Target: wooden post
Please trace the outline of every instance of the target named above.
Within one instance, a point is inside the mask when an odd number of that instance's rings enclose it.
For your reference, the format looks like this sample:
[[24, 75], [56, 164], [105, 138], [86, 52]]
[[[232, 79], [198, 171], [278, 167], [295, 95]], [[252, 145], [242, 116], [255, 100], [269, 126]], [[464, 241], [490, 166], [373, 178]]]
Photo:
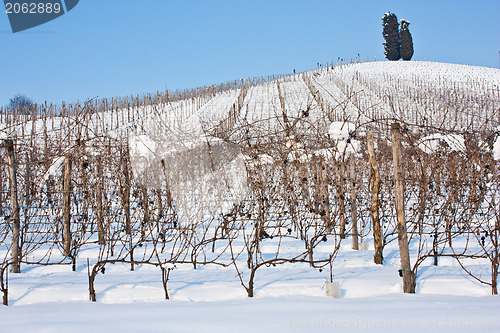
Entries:
[[330, 214], [330, 207], [328, 187], [328, 180], [327, 165], [325, 160], [321, 158], [319, 166], [318, 180], [320, 188], [320, 205], [321, 209], [320, 214], [321, 218], [324, 222], [325, 226], [327, 232], [331, 232], [333, 228], [332, 222]]
[[162, 231], [162, 228], [160, 228], [160, 221], [162, 220], [163, 214], [163, 204], [161, 192], [161, 188], [156, 191], [157, 196], [157, 200], [156, 217], [156, 228], [158, 233]]
[[[3, 305], [8, 306], [8, 281], [9, 277], [8, 275], [8, 271], [7, 267], [3, 267], [5, 268], [0, 269], [0, 282], [3, 294]], [[3, 275], [5, 271], [5, 280], [3, 276]]]
[[374, 262], [377, 264], [383, 264], [383, 244], [382, 235], [379, 216], [379, 198], [380, 180], [380, 176], [377, 163], [375, 156], [373, 140], [373, 133], [368, 131], [367, 136], [367, 141], [369, 156], [369, 160], [371, 172], [371, 203], [372, 225], [374, 240]]
[[142, 195], [141, 201], [142, 203], [142, 207], [144, 211], [144, 218], [141, 224], [141, 241], [144, 241], [146, 237], [146, 230], [149, 226], [150, 219], [149, 204], [148, 193], [147, 188], [143, 188], [141, 189]]
[[338, 209], [337, 213], [339, 218], [339, 235], [340, 239], [345, 239], [346, 235], [345, 234], [345, 227], [346, 223], [345, 212], [345, 207], [344, 174], [344, 161], [339, 161], [336, 166], [337, 172], [336, 177], [337, 175], [337, 191]]
[[449, 219], [450, 218], [445, 218], [446, 226], [446, 235], [449, 247], [452, 247], [452, 243], [451, 230], [452, 227], [451, 222]]
[[19, 252], [20, 234], [20, 211], [18, 203], [17, 186], [16, 163], [15, 159], [14, 144], [12, 139], [10, 139], [5, 141], [8, 157], [10, 185], [11, 208], [12, 234], [12, 246], [11, 253], [12, 257], [11, 272], [14, 273], [20, 273], [20, 256]]
[[131, 266], [130, 267], [130, 271], [134, 271], [135, 270], [134, 255], [134, 249], [132, 237], [134, 236], [130, 235], [129, 236], [129, 242], [130, 250], [129, 254], [130, 258], [130, 262]]
[[[120, 193], [123, 206], [125, 213], [125, 231], [128, 236], [129, 234], [129, 244], [130, 250], [129, 254], [131, 267], [130, 268], [131, 271], [134, 271], [134, 256], [133, 237], [131, 227], [130, 199], [130, 193], [131, 183], [129, 171], [128, 156], [128, 152], [125, 154], [121, 153], [121, 158], [120, 167], [122, 171], [123, 176], [123, 180], [120, 189]], [[133, 118], [135, 113], [132, 109], [132, 116]]]
[[170, 188], [169, 178], [164, 159], [162, 159], [161, 162], [162, 167], [164, 174], [166, 186], [167, 202], [169, 209], [173, 210], [173, 200]]
[[121, 165], [123, 172], [124, 184], [121, 189], [122, 200], [125, 212], [125, 228], [126, 234], [130, 235], [132, 234], [131, 229], [130, 203], [130, 178], [128, 169], [129, 165], [127, 162], [127, 158], [123, 158]]
[[395, 204], [397, 219], [398, 241], [400, 253], [402, 274], [403, 276], [403, 291], [406, 293], [414, 293], [415, 291], [414, 280], [410, 265], [409, 249], [408, 244], [407, 231], [404, 207], [404, 184], [403, 173], [401, 163], [401, 142], [400, 125], [397, 123], [392, 123], [391, 128], [393, 161], [395, 184]]
[[497, 243], [492, 254], [494, 255], [493, 260], [491, 260], [491, 277], [492, 295], [498, 295], [498, 281], [497, 283], [499, 273], [500, 255], [499, 251], [498, 242], [500, 230], [500, 222], [498, 218], [495, 221], [495, 229], [489, 232], [493, 232], [493, 234], [489, 234], [493, 244]]
[[437, 249], [438, 239], [438, 234], [437, 227], [434, 232], [433, 239], [433, 262], [434, 266], [437, 266], [438, 264], [438, 253]]
[[351, 213], [352, 235], [352, 249], [358, 250], [358, 241], [357, 218], [357, 210], [356, 193], [355, 170], [355, 155], [351, 153], [350, 158], [350, 170], [351, 192], [350, 198], [351, 200]]
[[72, 165], [71, 156], [67, 155], [64, 162], [63, 187], [63, 256], [71, 256], [71, 198], [70, 199], [71, 191], [71, 171]]
[[101, 155], [98, 155], [97, 158], [97, 180], [98, 178], [96, 191], [97, 209], [97, 213], [98, 235], [98, 245], [105, 245], [105, 239], [104, 218], [102, 193], [103, 189], [103, 179], [101, 159]]
[[24, 205], [26, 207], [30, 206], [29, 205], [29, 201], [31, 196], [32, 188], [32, 167], [31, 163], [33, 159], [31, 155], [31, 152], [27, 152], [25, 156], [26, 156], [26, 162], [25, 183]]
[[96, 297], [95, 286], [94, 281], [95, 283], [95, 276], [94, 272], [96, 265], [97, 267], [97, 262], [91, 272], [90, 269], [89, 257], [88, 259], [87, 257], [88, 279], [89, 277], [89, 297], [90, 301], [95, 302], [96, 302]]

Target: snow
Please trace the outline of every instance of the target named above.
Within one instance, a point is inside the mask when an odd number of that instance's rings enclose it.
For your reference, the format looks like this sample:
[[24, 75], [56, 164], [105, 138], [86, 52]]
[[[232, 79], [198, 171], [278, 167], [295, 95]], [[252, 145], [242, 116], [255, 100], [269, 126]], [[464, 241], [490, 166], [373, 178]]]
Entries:
[[[243, 154], [238, 154], [228, 159], [216, 156], [214, 161], [216, 168], [212, 169], [208, 166], [209, 160], [202, 159], [197, 160], [190, 154], [183, 156], [176, 155], [166, 159], [168, 177], [170, 182], [170, 186], [176, 207], [176, 212], [182, 225], [188, 225], [197, 223], [207, 217], [220, 215], [228, 212], [244, 198], [248, 190], [247, 185], [247, 174]], [[230, 154], [231, 147], [222, 146], [220, 150], [226, 157]], [[186, 169], [183, 173], [180, 169]]]
[[43, 178], [44, 178], [45, 182], [50, 176], [56, 177], [60, 177], [61, 175], [62, 170], [62, 166], [65, 160], [65, 156], [61, 156], [54, 159], [54, 160], [47, 171]]
[[[176, 332], [209, 331], [221, 332], [360, 331], [464, 331], [499, 332], [500, 298], [491, 295], [490, 287], [479, 283], [465, 273], [456, 261], [440, 257], [439, 266], [433, 266], [431, 260], [424, 261], [419, 268], [416, 295], [403, 294], [398, 270], [400, 261], [396, 242], [389, 243], [384, 250], [385, 265], [373, 264], [373, 239], [367, 234], [363, 240], [371, 250], [357, 251], [351, 250], [350, 237], [343, 241], [333, 265], [333, 280], [340, 282], [341, 298], [326, 297], [324, 286], [330, 275], [327, 267], [321, 271], [305, 263], [261, 267], [256, 274], [254, 298], [248, 298], [234, 267], [209, 264], [194, 268], [188, 264], [165, 265], [173, 269], [168, 285], [171, 300], [165, 300], [160, 269], [151, 265], [138, 265], [133, 273], [126, 264], [106, 265], [106, 274], [99, 274], [96, 279], [97, 303], [88, 301], [87, 257], [92, 265], [98, 260], [101, 251], [94, 241], [79, 251], [76, 272], [72, 272], [70, 265], [22, 265], [22, 274], [9, 274], [9, 307], [0, 308], [1, 331], [51, 332], [68, 331]], [[95, 113], [90, 116], [89, 127], [96, 133], [117, 138], [128, 135], [132, 167], [136, 182], [152, 188], [163, 188], [169, 180], [177, 210], [182, 226], [197, 225], [208, 215], [226, 214], [247, 193], [246, 167], [270, 166], [276, 162], [270, 155], [246, 156], [226, 142], [208, 137], [206, 133], [226, 118], [241, 91], [231, 90], [208, 97], [135, 108], [131, 112], [134, 120], [115, 124], [113, 119], [125, 119], [125, 109], [116, 117], [111, 113]], [[499, 107], [500, 70], [462, 65], [412, 61], [363, 63], [310, 72], [311, 84], [325, 102], [321, 106], [299, 75], [279, 81], [281, 93], [285, 98], [285, 113], [291, 120], [300, 117], [307, 109], [311, 126], [330, 136], [330, 147], [313, 151], [316, 155], [335, 160], [360, 150], [360, 143], [351, 136], [364, 121], [386, 117], [401, 119], [400, 109], [417, 110], [416, 114], [402, 119], [408, 122], [431, 118], [452, 126], [454, 119], [448, 119], [447, 106], [426, 104], [428, 100], [437, 100], [443, 86], [456, 86], [457, 94], [473, 94], [482, 98], [495, 110]], [[276, 80], [248, 88], [237, 122], [252, 125], [259, 135], [282, 129], [282, 112]], [[19, 137], [22, 132], [41, 135], [46, 131], [50, 141], [57, 138], [60, 129], [75, 124], [76, 120], [53, 117], [22, 124], [9, 124], [0, 129], [0, 138]], [[464, 151], [464, 138], [457, 134], [434, 133], [421, 139], [417, 145], [429, 155], [439, 149]], [[308, 161], [310, 157], [302, 145], [291, 137], [286, 146], [289, 160]], [[283, 238], [280, 255], [291, 257], [304, 244]], [[63, 155], [53, 160], [44, 177], [59, 177], [64, 159]], [[275, 256], [276, 239], [262, 241], [263, 258]], [[482, 115], [474, 101], [466, 105], [474, 124]], [[334, 247], [331, 240], [317, 247], [320, 256], [328, 256]], [[465, 263], [469, 269], [481, 272], [490, 268], [487, 262]], [[500, 159], [500, 139], [496, 140], [493, 151], [496, 159]], [[217, 241], [214, 252], [223, 252], [225, 244]], [[233, 245], [235, 250], [243, 250], [244, 246], [238, 238]], [[224, 253], [219, 260], [230, 263], [229, 253]], [[9, 250], [2, 246], [0, 255], [6, 256]], [[246, 262], [240, 257], [237, 264], [245, 268]], [[416, 253], [413, 246], [411, 262], [415, 262]], [[421, 94], [422, 100], [418, 102], [413, 94]], [[460, 131], [466, 124], [455, 124]]]
[[148, 159], [154, 159], [157, 145], [156, 142], [146, 135], [138, 135], [130, 137], [130, 145], [129, 143], [130, 151], [130, 155], [133, 157], [142, 157]]
[[451, 134], [445, 135], [437, 133], [425, 137], [419, 140], [418, 147], [420, 149], [428, 154], [431, 154], [435, 152], [440, 148], [446, 148], [452, 151], [464, 152], [466, 147], [465, 146], [465, 141], [462, 135], [455, 134]]
[[346, 140], [355, 134], [356, 130], [356, 128], [355, 124], [347, 122], [332, 122], [329, 126], [328, 132], [330, 136], [333, 140]]
[[359, 152], [360, 148], [360, 141], [353, 139], [356, 137], [357, 133], [356, 125], [349, 122], [331, 122], [328, 128], [328, 133], [332, 141], [333, 147], [320, 149], [315, 151], [314, 154], [328, 159], [333, 159], [337, 160], [350, 154], [355, 154]]
[[325, 148], [314, 151], [314, 155], [325, 158], [327, 160], [338, 160], [348, 156], [351, 154], [355, 154], [359, 153], [360, 149], [360, 142], [356, 140], [352, 140], [348, 143], [344, 141], [337, 141], [335, 147], [331, 148]]
[[206, 136], [202, 131], [197, 131], [198, 126], [192, 126], [190, 135], [185, 133], [182, 137], [169, 135], [155, 140], [146, 135], [133, 136], [130, 140], [129, 146], [132, 168], [136, 182], [147, 188], [157, 189], [166, 188], [168, 179], [168, 187], [176, 204], [176, 212], [180, 222], [183, 226], [198, 222], [209, 216], [217, 216], [222, 213], [226, 213], [243, 199], [248, 191], [246, 182], [247, 174], [243, 156], [236, 145], [226, 143], [219, 139]]
[[147, 135], [136, 135], [129, 138], [129, 151], [132, 171], [134, 176], [138, 183], [145, 187], [149, 187], [153, 184], [157, 184], [160, 180], [158, 171], [156, 174], [149, 172], [153, 164], [158, 164], [156, 160], [157, 152], [157, 143]]
[[48, 180], [52, 177], [56, 179], [60, 178], [62, 175], [63, 165], [65, 161], [66, 157], [64, 156], [60, 156], [55, 158], [54, 158], [51, 164], [43, 176], [41, 180], [37, 185], [37, 190], [41, 190]]
[[170, 300], [164, 300], [159, 268], [139, 264], [132, 273], [128, 266], [120, 264], [107, 266], [106, 273], [98, 275], [96, 281], [97, 303], [89, 303], [86, 257], [97, 254], [92, 248], [81, 254], [75, 273], [70, 266], [23, 266], [21, 274], [9, 274], [10, 307], [0, 308], [0, 319], [3, 331], [50, 332], [65, 329], [72, 332], [109, 331], [187, 332], [200, 330], [222, 332], [244, 332], [267, 331], [279, 332], [302, 331], [337, 331], [341, 332], [395, 330], [442, 332], [453, 330], [464, 331], [498, 332], [500, 325], [498, 316], [500, 298], [489, 295], [489, 288], [464, 275], [455, 262], [444, 260], [434, 267], [430, 261], [420, 268], [416, 295], [402, 294], [401, 280], [397, 272], [399, 265], [397, 246], [393, 241], [386, 249], [386, 264], [377, 266], [373, 262], [373, 251], [355, 251], [350, 249], [350, 238], [343, 245], [334, 265], [334, 279], [340, 282], [341, 298], [327, 297], [324, 285], [329, 275], [328, 270], [319, 271], [306, 264], [285, 264], [257, 270], [256, 296], [249, 299], [236, 277], [234, 269], [210, 265], [200, 266], [195, 270], [192, 266], [177, 264], [171, 275], [169, 286]]
[[[157, 304], [153, 303], [135, 304], [92, 304], [88, 303], [66, 304], [49, 303], [43, 306], [31, 305], [15, 308], [2, 309], [0, 316], [2, 320], [2, 329], [6, 331], [19, 331], [20, 325], [25, 332], [92, 332], [194, 332], [202, 330], [208, 332], [330, 332], [362, 332], [369, 331], [426, 332], [469, 331], [494, 332], [498, 330], [498, 321], [496, 312], [498, 304], [493, 297], [471, 300], [463, 297], [415, 296], [398, 295], [382, 297], [378, 300], [368, 298], [362, 302], [324, 298], [318, 299], [300, 296], [271, 299], [237, 300], [214, 302], [196, 302], [176, 301]], [[477, 313], [478, 307], [485, 310]]]
[[495, 160], [500, 160], [500, 136], [497, 136], [497, 137], [493, 145], [493, 149], [494, 157]]
[[[408, 123], [420, 123], [432, 122], [451, 130], [467, 130], [469, 125], [480, 126], [491, 118], [491, 113], [500, 108], [500, 70], [492, 68], [421, 61], [384, 61], [380, 62], [368, 62], [337, 66], [330, 70], [320, 69], [312, 77], [312, 82], [317, 88], [322, 96], [334, 109], [334, 113], [339, 119], [359, 122], [388, 117]], [[461, 116], [457, 118], [451, 115], [456, 113]]]

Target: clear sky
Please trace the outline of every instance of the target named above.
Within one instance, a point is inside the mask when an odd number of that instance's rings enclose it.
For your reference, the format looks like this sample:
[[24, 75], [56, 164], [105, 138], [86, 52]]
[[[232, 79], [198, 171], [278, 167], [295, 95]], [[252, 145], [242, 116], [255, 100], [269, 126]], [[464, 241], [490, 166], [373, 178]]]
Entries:
[[38, 104], [46, 101], [54, 103], [82, 101], [95, 97], [112, 97], [188, 88], [250, 77], [303, 71], [315, 68], [318, 62], [323, 63], [341, 58], [368, 57], [384, 60], [381, 18], [387, 11], [395, 12], [398, 18], [409, 20], [415, 48], [414, 60], [422, 60], [457, 63], [498, 68], [500, 45], [500, 0], [340, 0], [113, 0], [80, 0], [79, 4], [71, 11], [53, 21], [26, 31], [12, 34], [4, 6], [0, 3], [0, 106], [8, 104], [10, 98], [19, 93], [26, 95]]

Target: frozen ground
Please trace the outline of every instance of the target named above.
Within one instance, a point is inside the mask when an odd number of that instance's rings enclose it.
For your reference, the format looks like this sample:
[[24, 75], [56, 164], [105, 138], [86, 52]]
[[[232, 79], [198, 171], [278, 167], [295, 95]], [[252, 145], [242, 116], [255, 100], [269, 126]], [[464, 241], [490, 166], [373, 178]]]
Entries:
[[92, 255], [92, 250], [81, 252], [76, 272], [72, 272], [70, 266], [24, 266], [21, 274], [9, 274], [10, 306], [0, 308], [1, 331], [40, 332], [86, 332], [98, 330], [104, 332], [190, 332], [202, 330], [209, 332], [240, 332], [377, 331], [444, 332], [448, 331], [495, 332], [500, 331], [500, 297], [490, 295], [490, 288], [480, 284], [468, 277], [452, 259], [441, 259], [438, 266], [433, 266], [431, 259], [420, 268], [416, 295], [402, 294], [401, 279], [398, 274], [399, 260], [397, 245], [392, 243], [385, 249], [385, 264], [381, 266], [372, 263], [373, 250], [355, 251], [350, 249], [350, 239], [346, 239], [334, 264], [334, 279], [340, 282], [342, 298], [333, 298], [325, 295], [324, 284], [330, 275], [328, 269], [320, 271], [305, 264], [287, 264], [261, 269], [257, 272], [255, 298], [247, 298], [244, 288], [239, 284], [234, 269], [210, 265], [199, 267], [195, 270], [189, 265], [178, 265], [172, 272], [169, 283], [170, 300], [164, 300], [160, 270], [151, 266], [138, 266], [132, 273], [126, 265], [108, 265], [105, 274], [99, 274], [96, 280], [97, 303], [88, 301], [88, 283], [86, 257]]
[[389, 331], [422, 332], [499, 332], [498, 313], [498, 298], [490, 297], [479, 298], [456, 296], [418, 295], [406, 295], [398, 294], [388, 296], [340, 300], [323, 297], [299, 296], [291, 296], [272, 298], [243, 299], [213, 302], [200, 302], [174, 301], [159, 303], [107, 304], [73, 303], [51, 303], [9, 307], [0, 312], [3, 331], [34, 332], [187, 332], [357, 332], [372, 331], [385, 332]]
[[[214, 265], [201, 266], [196, 269], [189, 265], [179, 265], [172, 271], [168, 285], [171, 300], [165, 300], [160, 269], [150, 266], [137, 266], [133, 273], [127, 265], [107, 265], [105, 273], [96, 277], [97, 303], [88, 301], [87, 257], [94, 265], [98, 248], [88, 248], [80, 252], [75, 273], [70, 266], [22, 266], [22, 273], [9, 275], [9, 307], [0, 307], [0, 332], [87, 332], [91, 331], [108, 332], [292, 332], [367, 331], [500, 332], [500, 297], [491, 295], [490, 288], [469, 277], [453, 259], [440, 258], [438, 266], [433, 266], [430, 259], [419, 267], [416, 295], [402, 294], [397, 243], [393, 242], [384, 249], [384, 266], [373, 264], [373, 247], [366, 251], [352, 251], [350, 238], [343, 242], [333, 268], [334, 279], [340, 282], [342, 298], [327, 297], [323, 288], [330, 275], [329, 269], [320, 271], [305, 264], [286, 264], [260, 269], [256, 273], [255, 298], [248, 298], [233, 268]], [[385, 97], [389, 95], [403, 107], [410, 106], [428, 111], [427, 100], [439, 100], [440, 86], [456, 86], [455, 92], [462, 97], [474, 94], [483, 98], [478, 101], [471, 98], [467, 102], [472, 108], [483, 102], [497, 109], [499, 102], [500, 70], [458, 65], [421, 62], [377, 62], [340, 67], [333, 70], [320, 70], [309, 73], [311, 84], [330, 107], [344, 102], [346, 115], [356, 120], [358, 107], [371, 111], [373, 117], [391, 113]], [[126, 128], [136, 134], [151, 134], [155, 128], [151, 124], [160, 120], [167, 126], [198, 130], [206, 117], [215, 122], [222, 120], [237, 98], [237, 91], [216, 95], [213, 99], [175, 102], [155, 109], [135, 110], [135, 123], [130, 123], [123, 114], [113, 123], [113, 114], [90, 121], [96, 133], [122, 134]], [[280, 112], [280, 103], [276, 84], [272, 82], [250, 88], [245, 98], [240, 117], [251, 123], [265, 122], [262, 127], [274, 127], [270, 119]], [[281, 92], [286, 98], [286, 109], [293, 116], [308, 106], [314, 119], [319, 118], [323, 112], [298, 74], [281, 84]], [[26, 124], [25, 133], [31, 133], [31, 126], [35, 126], [36, 132], [42, 133], [44, 126], [54, 130], [48, 134], [57, 136], [57, 129], [65, 126], [58, 116], [49, 121], [38, 121]], [[490, 267], [487, 262], [470, 262], [471, 268], [488, 276]], [[6, 137], [21, 131], [15, 126], [1, 128], [0, 137]], [[480, 94], [489, 91], [495, 92], [487, 97]], [[159, 136], [163, 133], [159, 131], [152, 134]]]

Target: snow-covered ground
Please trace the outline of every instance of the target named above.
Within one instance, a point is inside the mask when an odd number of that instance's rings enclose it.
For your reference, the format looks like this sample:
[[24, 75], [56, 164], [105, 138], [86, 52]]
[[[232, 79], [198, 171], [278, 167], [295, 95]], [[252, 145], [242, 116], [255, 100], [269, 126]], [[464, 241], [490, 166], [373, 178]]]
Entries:
[[391, 295], [358, 300], [348, 299], [340, 301], [324, 298], [316, 298], [304, 296], [288, 296], [277, 298], [264, 298], [210, 302], [196, 302], [176, 301], [161, 303], [140, 303], [130, 304], [50, 303], [2, 309], [1, 315], [3, 331], [33, 332], [200, 332], [358, 332], [499, 332], [498, 303], [494, 298], [475, 298], [456, 296], [425, 296]]
[[350, 249], [350, 239], [346, 239], [334, 264], [334, 279], [340, 282], [342, 298], [326, 297], [324, 283], [330, 278], [328, 269], [320, 271], [305, 264], [286, 264], [260, 269], [257, 273], [255, 298], [248, 298], [245, 291], [236, 278], [234, 269], [208, 265], [194, 269], [189, 265], [177, 265], [171, 274], [169, 285], [170, 300], [164, 300], [160, 270], [151, 266], [138, 266], [133, 272], [125, 265], [108, 265], [105, 274], [98, 274], [96, 281], [97, 303], [88, 301], [88, 282], [86, 257], [95, 254], [95, 250], [83, 251], [80, 255], [76, 272], [71, 272], [71, 266], [24, 266], [22, 274], [10, 274], [10, 306], [0, 308], [1, 331], [42, 332], [86, 332], [96, 330], [108, 332], [189, 332], [202, 330], [209, 332], [277, 332], [372, 331], [495, 332], [500, 331], [500, 298], [490, 295], [490, 288], [479, 284], [464, 274], [462, 269], [452, 260], [440, 259], [438, 266], [433, 266], [430, 259], [419, 271], [416, 295], [402, 294], [401, 279], [398, 274], [399, 258], [397, 246], [393, 243], [385, 250], [386, 264], [377, 266], [372, 262], [373, 250], [357, 251]]
[[[0, 332], [86, 332], [96, 330], [106, 332], [188, 332], [199, 331], [216, 332], [401, 331], [462, 332], [500, 332], [500, 297], [491, 295], [491, 288], [470, 277], [454, 259], [442, 256], [435, 267], [430, 257], [418, 269], [416, 295], [402, 294], [402, 281], [398, 274], [400, 266], [399, 253], [396, 241], [389, 243], [384, 250], [384, 265], [374, 265], [373, 260], [373, 241], [369, 233], [364, 239], [369, 250], [352, 251], [350, 237], [342, 241], [339, 252], [333, 263], [333, 278], [340, 283], [341, 298], [326, 297], [325, 284], [330, 278], [329, 267], [313, 268], [305, 263], [288, 263], [259, 268], [255, 280], [255, 297], [249, 299], [234, 267], [211, 264], [194, 267], [188, 264], [176, 264], [168, 282], [169, 300], [165, 300], [160, 268], [150, 265], [136, 265], [134, 272], [125, 264], [106, 265], [105, 275], [100, 273], [95, 280], [97, 303], [89, 302], [88, 259], [92, 269], [99, 255], [99, 247], [92, 243], [78, 253], [76, 272], [71, 271], [71, 265], [22, 265], [22, 274], [9, 274], [9, 307], [0, 307]], [[374, 118], [403, 117], [410, 122], [432, 117], [438, 121], [447, 117], [448, 111], [462, 104], [464, 112], [481, 109], [483, 113], [466, 115], [459, 124], [447, 118], [446, 126], [464, 128], [469, 120], [480, 123], [484, 113], [499, 108], [500, 70], [487, 68], [427, 62], [377, 62], [356, 64], [315, 71], [282, 79], [279, 85], [274, 81], [251, 87], [247, 90], [236, 124], [251, 123], [262, 133], [275, 131], [281, 125], [282, 109], [280, 94], [284, 100], [285, 113], [290, 117], [299, 117], [308, 109], [311, 124], [321, 122], [326, 132], [333, 114], [358, 126]], [[187, 133], [195, 137], [224, 120], [238, 99], [241, 90], [228, 90], [208, 99], [193, 99], [132, 109], [132, 119], [128, 110], [92, 115], [88, 127], [97, 135], [119, 136], [132, 134], [143, 141], [129, 141], [138, 151], [149, 151], [153, 160], [157, 144], [165, 133]], [[76, 120], [54, 117], [18, 125], [1, 126], [0, 138], [32, 133], [31, 126], [41, 135], [47, 130], [49, 137], [64, 137], [57, 133], [63, 128], [76, 124]], [[438, 139], [455, 143], [458, 137], [433, 135], [422, 140], [423, 151], [438, 146]], [[488, 261], [466, 261], [465, 265], [481, 277], [483, 270], [486, 281], [490, 268]], [[456, 104], [440, 105], [445, 88], [454, 88]], [[285, 242], [281, 246], [281, 255], [293, 254], [297, 243]], [[273, 244], [267, 239], [262, 246], [263, 256], [274, 256]], [[315, 249], [321, 254], [330, 254], [333, 247], [330, 240]], [[62, 163], [62, 158], [55, 156], [53, 170]], [[2, 246], [0, 257], [8, 257], [6, 246]], [[413, 243], [411, 261], [415, 261], [416, 249]], [[497, 127], [498, 118], [487, 125]], [[229, 258], [222, 257], [221, 261], [230, 262]]]

